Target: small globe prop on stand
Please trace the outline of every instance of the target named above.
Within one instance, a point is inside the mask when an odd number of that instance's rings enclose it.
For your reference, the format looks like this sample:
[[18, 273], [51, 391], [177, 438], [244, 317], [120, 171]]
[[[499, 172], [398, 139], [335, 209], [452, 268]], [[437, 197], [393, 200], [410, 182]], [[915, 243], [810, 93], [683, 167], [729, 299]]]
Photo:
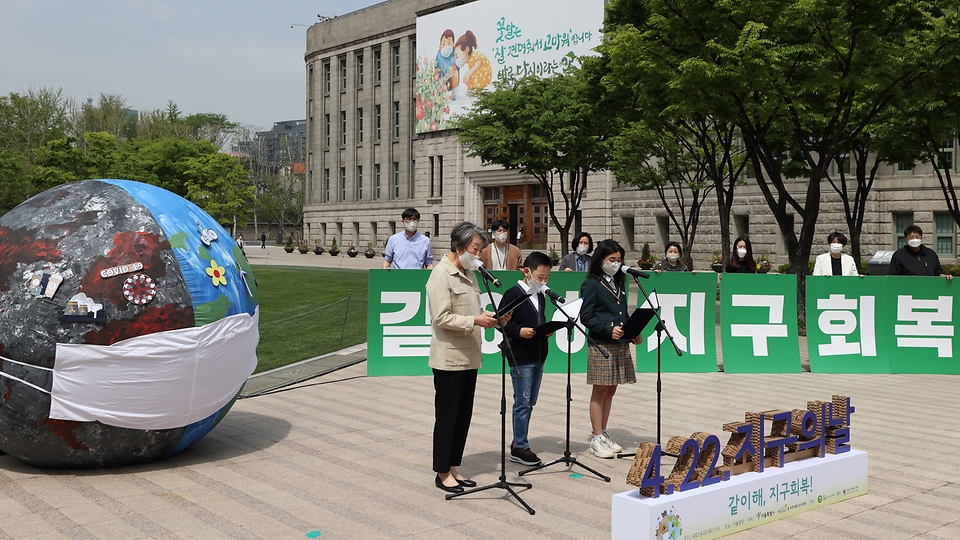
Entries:
[[59, 186], [33, 197], [0, 218], [0, 375], [0, 450], [16, 458], [41, 467], [82, 468], [116, 466], [147, 462], [182, 452], [210, 431], [229, 410], [244, 383], [255, 367], [259, 312], [256, 283], [243, 253], [223, 228], [199, 207], [168, 191], [142, 183], [120, 180], [89, 180]]

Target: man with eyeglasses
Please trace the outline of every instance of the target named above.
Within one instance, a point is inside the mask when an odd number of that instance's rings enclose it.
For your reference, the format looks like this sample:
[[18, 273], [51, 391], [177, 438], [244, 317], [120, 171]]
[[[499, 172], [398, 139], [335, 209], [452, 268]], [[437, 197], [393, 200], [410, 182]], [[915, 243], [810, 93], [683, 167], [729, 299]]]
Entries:
[[890, 266], [890, 275], [937, 276], [946, 277], [949, 281], [954, 276], [944, 273], [938, 256], [935, 251], [922, 245], [922, 231], [919, 226], [911, 225], [904, 230], [906, 245], [895, 252], [891, 259]]
[[433, 269], [433, 258], [431, 242], [430, 238], [417, 231], [420, 219], [420, 213], [414, 208], [408, 208], [402, 214], [404, 229], [390, 237], [383, 253], [384, 261], [381, 268], [390, 269]]

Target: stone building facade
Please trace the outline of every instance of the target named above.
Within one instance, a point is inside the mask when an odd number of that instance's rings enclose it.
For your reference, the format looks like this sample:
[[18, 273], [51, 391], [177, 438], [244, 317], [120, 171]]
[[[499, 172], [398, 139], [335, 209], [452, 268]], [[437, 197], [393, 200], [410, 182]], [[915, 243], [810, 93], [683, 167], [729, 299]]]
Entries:
[[[303, 232], [309, 243], [367, 246], [382, 250], [388, 237], [397, 232], [402, 210], [412, 206], [421, 211], [421, 232], [431, 232], [436, 257], [448, 250], [447, 236], [454, 223], [465, 220], [487, 224], [498, 218], [507, 218], [514, 226], [521, 249], [563, 249], [546, 212], [546, 202], [537, 180], [469, 159], [453, 131], [419, 134], [414, 133], [414, 97], [417, 17], [464, 4], [464, 0], [391, 0], [316, 24], [306, 32], [307, 190]], [[897, 248], [905, 226], [916, 222], [924, 231], [925, 244], [937, 250], [944, 263], [958, 263], [956, 226], [949, 213], [931, 164], [918, 164], [913, 168], [883, 164], [869, 200], [861, 242], [864, 261], [876, 251]], [[661, 252], [667, 240], [677, 236], [655, 191], [620, 185], [610, 172], [593, 172], [572, 232], [585, 229], [596, 239], [615, 238], [626, 248], [628, 259], [635, 259], [646, 241], [655, 252]], [[768, 254], [774, 266], [788, 262], [782, 235], [758, 188], [747, 179], [736, 190], [730, 234], [750, 236], [756, 254]], [[708, 269], [711, 252], [720, 248], [720, 229], [715, 196], [704, 205], [693, 254], [696, 269]], [[839, 197], [825, 182], [812, 255], [826, 251], [826, 235], [835, 229], [847, 233]], [[952, 168], [956, 168], [956, 141], [946, 141], [951, 150]]]

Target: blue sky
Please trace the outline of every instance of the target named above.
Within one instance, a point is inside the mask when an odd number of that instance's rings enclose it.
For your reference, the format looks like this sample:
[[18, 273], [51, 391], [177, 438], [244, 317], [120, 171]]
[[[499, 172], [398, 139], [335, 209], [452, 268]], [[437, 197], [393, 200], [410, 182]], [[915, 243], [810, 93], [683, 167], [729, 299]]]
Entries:
[[92, 1], [0, 0], [0, 95], [43, 87], [62, 88], [65, 95], [81, 101], [91, 97], [96, 100], [101, 92], [122, 95], [131, 109], [144, 110], [165, 108], [168, 100], [173, 100], [185, 114], [204, 112], [225, 114], [232, 121], [269, 129], [274, 121], [304, 118], [304, 60], [306, 27], [291, 24], [309, 25], [317, 22], [317, 15], [342, 15], [380, 2], [376, 0], [277, 0], [273, 1], [223, 0], [96, 0]]

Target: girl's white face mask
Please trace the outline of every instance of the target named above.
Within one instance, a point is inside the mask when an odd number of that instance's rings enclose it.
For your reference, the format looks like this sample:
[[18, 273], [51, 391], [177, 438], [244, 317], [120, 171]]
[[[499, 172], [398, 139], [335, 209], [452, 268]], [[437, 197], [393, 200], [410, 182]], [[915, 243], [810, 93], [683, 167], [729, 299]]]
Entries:
[[621, 264], [620, 262], [614, 262], [609, 261], [603, 263], [602, 268], [605, 274], [612, 277], [619, 271]]
[[745, 249], [738, 249], [737, 252], [738, 257], [741, 258], [745, 258], [747, 254], [747, 250]]

